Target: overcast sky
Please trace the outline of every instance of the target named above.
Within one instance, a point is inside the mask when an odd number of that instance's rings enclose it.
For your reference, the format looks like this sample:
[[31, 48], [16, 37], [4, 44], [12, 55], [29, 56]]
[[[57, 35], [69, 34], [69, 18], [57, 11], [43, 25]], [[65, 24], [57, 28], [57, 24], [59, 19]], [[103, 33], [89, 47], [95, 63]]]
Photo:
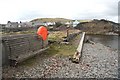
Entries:
[[58, 17], [72, 19], [105, 19], [110, 20], [116, 22], [118, 22], [118, 4], [119, 0], [0, 0], [0, 23], [7, 23], [7, 21], [29, 21], [36, 18], [42, 18], [47, 17], [54, 18]]

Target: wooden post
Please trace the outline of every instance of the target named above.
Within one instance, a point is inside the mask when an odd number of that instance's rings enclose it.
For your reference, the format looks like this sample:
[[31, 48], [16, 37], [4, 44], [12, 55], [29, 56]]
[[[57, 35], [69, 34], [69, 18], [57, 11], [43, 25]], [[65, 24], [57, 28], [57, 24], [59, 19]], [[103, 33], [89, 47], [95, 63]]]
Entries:
[[67, 38], [69, 35], [69, 26], [67, 26]]
[[67, 28], [67, 38], [69, 35], [69, 30]]
[[72, 60], [73, 62], [77, 62], [78, 63], [81, 56], [83, 45], [84, 38], [85, 36], [85, 32], [83, 32], [82, 37], [79, 43], [77, 50], [74, 55]]

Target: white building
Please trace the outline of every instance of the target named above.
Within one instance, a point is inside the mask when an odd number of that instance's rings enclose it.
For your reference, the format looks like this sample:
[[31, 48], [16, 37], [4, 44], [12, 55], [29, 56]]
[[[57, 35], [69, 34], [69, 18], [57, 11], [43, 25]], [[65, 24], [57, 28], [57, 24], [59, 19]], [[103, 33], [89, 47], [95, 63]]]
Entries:
[[81, 23], [77, 20], [76, 19], [73, 23], [73, 27], [76, 27], [77, 25], [77, 24]]
[[55, 25], [55, 22], [47, 22], [46, 21], [45, 26], [54, 25]]

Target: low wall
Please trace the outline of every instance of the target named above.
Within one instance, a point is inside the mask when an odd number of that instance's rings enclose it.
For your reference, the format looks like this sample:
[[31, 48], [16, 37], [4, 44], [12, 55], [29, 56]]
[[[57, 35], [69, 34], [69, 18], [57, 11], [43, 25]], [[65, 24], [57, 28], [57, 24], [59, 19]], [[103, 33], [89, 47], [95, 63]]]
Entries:
[[45, 50], [47, 46], [48, 42], [47, 40], [45, 41], [44, 41], [41, 39], [40, 38], [38, 39], [37, 35], [29, 34], [25, 34], [27, 35], [20, 35], [10, 36], [6, 36], [2, 37], [2, 63], [3, 65], [8, 64], [12, 64], [10, 65], [14, 64], [15, 66], [15, 64], [20, 62], [39, 53]]
[[72, 40], [74, 38], [79, 34], [81, 33], [79, 32], [77, 33], [73, 33], [68, 35], [67, 40], [68, 41]]
[[29, 30], [37, 30], [38, 28], [38, 26], [27, 26], [25, 27], [19, 27], [13, 28], [5, 27], [1, 28], [1, 31], [6, 33], [13, 32], [28, 31]]

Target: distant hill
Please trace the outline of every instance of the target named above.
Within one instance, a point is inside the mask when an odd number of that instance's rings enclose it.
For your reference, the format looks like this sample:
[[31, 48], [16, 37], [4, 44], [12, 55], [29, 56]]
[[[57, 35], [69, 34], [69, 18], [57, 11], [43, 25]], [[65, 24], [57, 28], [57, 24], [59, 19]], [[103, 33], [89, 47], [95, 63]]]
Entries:
[[[66, 22], [75, 21], [75, 20], [63, 18], [36, 18], [38, 19], [34, 19], [29, 22], [33, 22], [36, 21], [45, 22], [61, 22], [65, 23]], [[92, 21], [87, 19], [85, 20], [77, 20], [80, 22], [88, 22]]]
[[92, 20], [88, 19], [84, 19], [86, 20], [77, 20], [82, 23], [83, 22], [90, 22]]
[[45, 22], [66, 22], [73, 21], [71, 19], [59, 18], [36, 18], [38, 19], [34, 19], [29, 22], [33, 22], [36, 21]]
[[86, 32], [86, 33], [93, 34], [104, 34], [112, 32], [114, 32], [118, 31], [118, 29], [120, 25], [117, 23], [110, 21], [102, 19], [100, 20], [94, 19], [96, 20], [94, 20], [87, 22], [83, 22], [79, 23], [76, 27], [76, 29], [79, 29]]

